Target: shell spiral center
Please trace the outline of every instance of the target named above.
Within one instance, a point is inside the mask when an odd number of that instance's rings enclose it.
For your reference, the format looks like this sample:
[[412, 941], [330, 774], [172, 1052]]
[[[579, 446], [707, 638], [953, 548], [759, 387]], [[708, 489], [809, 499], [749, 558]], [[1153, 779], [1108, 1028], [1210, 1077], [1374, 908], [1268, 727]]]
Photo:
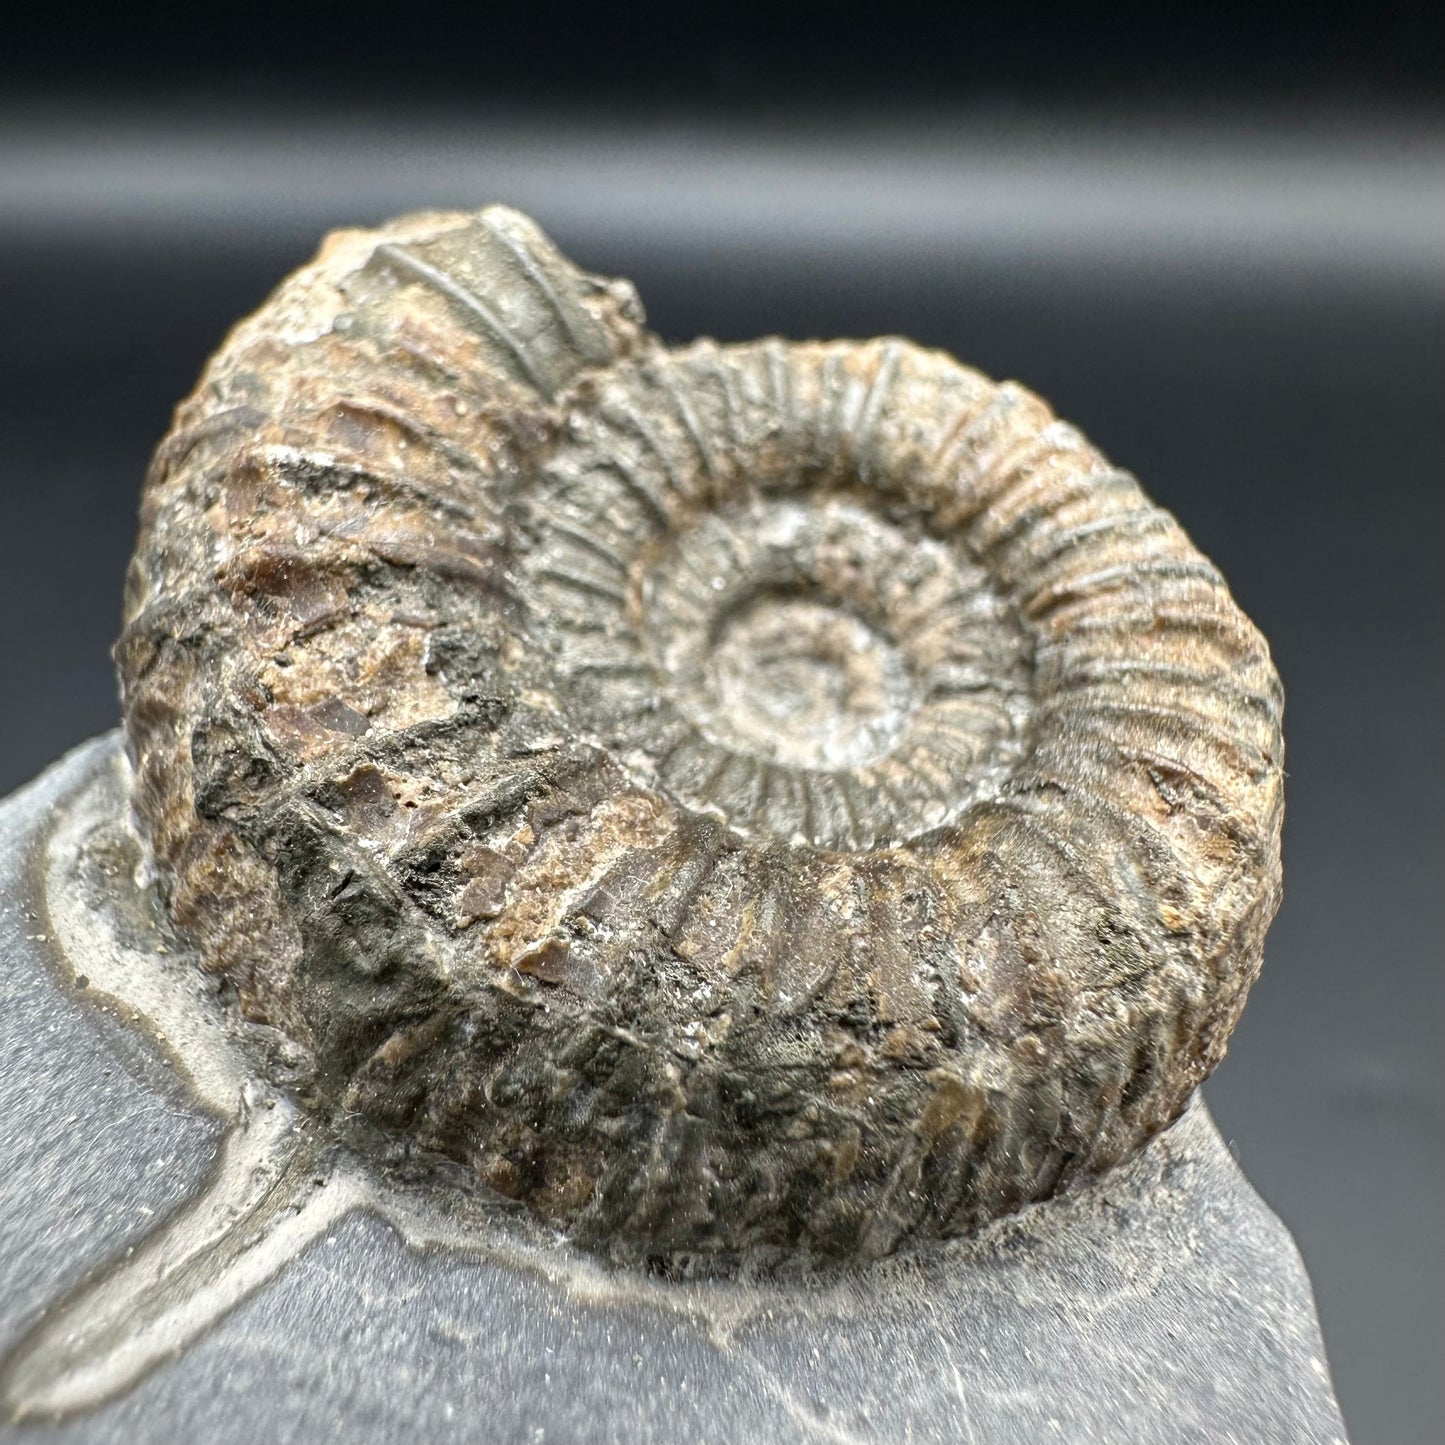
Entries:
[[727, 400], [693, 374], [665, 390], [690, 408], [672, 437], [663, 430], [672, 407], [652, 396], [603, 403], [555, 458], [533, 502], [537, 539], [528, 563], [535, 613], [555, 659], [559, 691], [571, 715], [609, 751], [692, 810], [717, 812], [739, 833], [848, 851], [897, 842], [951, 822], [1008, 774], [1033, 705], [1028, 638], [1013, 608], [959, 539], [936, 532], [928, 518], [901, 504], [888, 458], [820, 457], [831, 398], [800, 404], [793, 386], [786, 411], [764, 382]]
[[740, 751], [785, 766], [816, 771], [865, 764], [887, 754], [915, 706], [913, 680], [895, 644], [864, 621], [828, 599], [820, 600], [801, 592], [792, 595], [761, 592], [719, 621], [705, 662], [706, 687], [698, 703], [705, 724]]

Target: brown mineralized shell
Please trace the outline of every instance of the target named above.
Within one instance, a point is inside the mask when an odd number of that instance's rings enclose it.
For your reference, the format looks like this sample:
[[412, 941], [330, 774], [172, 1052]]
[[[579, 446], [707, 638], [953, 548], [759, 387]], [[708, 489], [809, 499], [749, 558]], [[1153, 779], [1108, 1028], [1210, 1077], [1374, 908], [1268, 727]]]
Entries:
[[664, 347], [646, 332], [632, 288], [576, 271], [523, 216], [498, 208], [338, 234], [225, 343], [156, 455], [118, 648], [136, 804], [171, 918], [256, 1019], [305, 1051], [307, 1102], [458, 1159], [586, 1244], [638, 1258], [782, 1253], [879, 1256], [911, 1238], [951, 1237], [1123, 1159], [1173, 1119], [1225, 1051], [1278, 901], [1282, 692], [1263, 640], [1174, 520], [1034, 396], [903, 341]]

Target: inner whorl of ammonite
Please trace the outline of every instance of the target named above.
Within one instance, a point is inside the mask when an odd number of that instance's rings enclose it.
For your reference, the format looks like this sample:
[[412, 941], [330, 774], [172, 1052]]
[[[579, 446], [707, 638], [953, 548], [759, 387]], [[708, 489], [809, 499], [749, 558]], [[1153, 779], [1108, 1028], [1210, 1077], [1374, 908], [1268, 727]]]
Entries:
[[524, 218], [496, 207], [475, 215], [423, 215], [335, 238], [226, 341], [156, 455], [117, 648], [138, 818], [171, 921], [261, 1031], [300, 1102], [346, 1131], [449, 1157], [586, 1245], [634, 1261], [881, 1255], [910, 1240], [952, 1237], [1123, 1160], [1174, 1119], [1225, 1051], [1278, 901], [1282, 695], [1265, 644], [1174, 520], [1036, 397], [902, 341], [664, 346], [645, 331], [631, 287], [579, 272]]
[[[756, 428], [769, 441], [790, 422], [799, 452], [757, 456], [683, 364], [668, 379], [669, 395], [691, 388], [693, 444], [674, 455], [657, 445], [618, 467], [618, 442], [608, 425], [557, 455], [528, 501], [539, 519], [528, 568], [539, 632], [551, 639], [569, 706], [606, 746], [691, 808], [715, 809], [741, 833], [842, 848], [897, 842], [957, 817], [1017, 759], [1030, 706], [1029, 642], [1017, 616], [959, 544], [930, 535], [922, 518], [890, 513], [887, 487], [861, 485], [856, 469], [812, 454], [812, 427], [825, 418], [781, 412], [758, 374]], [[731, 354], [739, 393], [768, 356]], [[648, 386], [639, 397], [613, 400], [612, 415], [644, 416]], [[887, 456], [872, 459], [875, 477], [886, 477]], [[709, 350], [706, 375], [722, 360]]]

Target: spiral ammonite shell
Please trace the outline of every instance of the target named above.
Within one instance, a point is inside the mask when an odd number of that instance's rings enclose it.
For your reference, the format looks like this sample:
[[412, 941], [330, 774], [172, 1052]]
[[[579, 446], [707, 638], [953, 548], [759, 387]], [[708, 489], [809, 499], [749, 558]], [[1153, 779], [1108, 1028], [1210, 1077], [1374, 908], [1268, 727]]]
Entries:
[[136, 802], [171, 918], [252, 1018], [291, 1039], [309, 1103], [452, 1157], [587, 1244], [625, 1256], [881, 1255], [909, 1239], [953, 1236], [1121, 1160], [1172, 1120], [1225, 1050], [1278, 902], [1282, 693], [1264, 642], [1174, 520], [1033, 395], [902, 341], [664, 347], [646, 332], [632, 288], [579, 273], [519, 214], [497, 208], [337, 235], [225, 342], [155, 458], [118, 649]]

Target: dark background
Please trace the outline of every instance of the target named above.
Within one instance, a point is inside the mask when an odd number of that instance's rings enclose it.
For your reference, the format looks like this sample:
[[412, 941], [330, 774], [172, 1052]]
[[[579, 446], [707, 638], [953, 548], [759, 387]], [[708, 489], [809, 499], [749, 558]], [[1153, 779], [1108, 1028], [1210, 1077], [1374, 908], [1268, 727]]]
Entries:
[[940, 7], [819, 5], [437, 8], [397, 4], [306, 8], [258, 4], [173, 13], [131, 7], [14, 9], [0, 47], [0, 792], [117, 718], [108, 655], [144, 463], [210, 349], [333, 224], [372, 223], [406, 208], [508, 201], [531, 211], [581, 263], [631, 276], [665, 337], [903, 333], [1038, 389], [1178, 514], [1271, 639], [1290, 697], [1286, 897], [1255, 996], [1208, 1098], [1252, 1179], [1293, 1230], [1313, 1275], [1339, 1395], [1356, 1444], [1425, 1445], [1445, 1434], [1441, 1008], [1442, 465], [1445, 461], [1445, 31], [1439, 5]]

